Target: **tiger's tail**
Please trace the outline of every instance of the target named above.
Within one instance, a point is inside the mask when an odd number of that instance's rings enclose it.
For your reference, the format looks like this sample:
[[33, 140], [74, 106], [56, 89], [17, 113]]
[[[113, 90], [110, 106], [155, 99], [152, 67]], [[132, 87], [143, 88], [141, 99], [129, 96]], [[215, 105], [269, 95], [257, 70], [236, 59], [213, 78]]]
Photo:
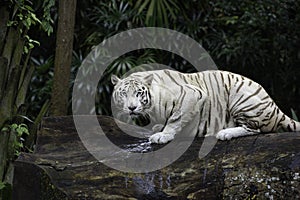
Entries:
[[292, 119], [286, 115], [285, 114], [282, 118], [281, 122], [279, 123], [280, 127], [282, 127], [284, 131], [289, 131], [293, 132], [300, 131], [300, 122], [298, 122]]

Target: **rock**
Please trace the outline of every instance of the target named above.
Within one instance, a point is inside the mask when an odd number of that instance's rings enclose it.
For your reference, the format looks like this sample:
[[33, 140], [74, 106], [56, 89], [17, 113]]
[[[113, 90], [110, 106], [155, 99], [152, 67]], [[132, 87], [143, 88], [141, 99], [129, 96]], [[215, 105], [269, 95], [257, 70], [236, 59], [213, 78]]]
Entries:
[[[219, 141], [211, 152], [202, 159], [198, 159], [198, 152], [204, 138], [196, 138], [193, 143], [181, 157], [170, 165], [154, 172], [142, 173], [126, 173], [111, 168], [96, 160], [84, 147], [76, 131], [72, 116], [44, 118], [39, 134], [34, 154], [22, 153], [15, 163], [15, 169], [13, 195], [13, 199], [31, 199], [127, 199], [266, 199], [300, 199], [300, 133], [276, 133], [238, 138], [230, 141]], [[153, 145], [146, 143], [147, 139], [135, 138], [124, 134], [116, 125], [112, 118], [99, 115], [98, 120], [107, 137], [117, 145], [129, 151], [138, 152], [149, 152], [159, 150], [164, 145]], [[148, 132], [142, 128], [126, 125], [128, 130], [134, 132]], [[89, 116], [82, 116], [83, 120]]]

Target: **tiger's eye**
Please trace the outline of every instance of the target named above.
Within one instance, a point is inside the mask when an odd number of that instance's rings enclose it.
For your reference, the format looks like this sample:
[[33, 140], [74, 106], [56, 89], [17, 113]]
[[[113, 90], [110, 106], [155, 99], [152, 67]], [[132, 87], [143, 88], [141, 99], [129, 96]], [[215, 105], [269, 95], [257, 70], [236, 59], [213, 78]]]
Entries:
[[124, 97], [128, 96], [126, 95], [128, 94], [124, 91], [120, 92], [120, 95]]
[[141, 94], [142, 96], [142, 92], [138, 91], [136, 94], [136, 97], [140, 96]]

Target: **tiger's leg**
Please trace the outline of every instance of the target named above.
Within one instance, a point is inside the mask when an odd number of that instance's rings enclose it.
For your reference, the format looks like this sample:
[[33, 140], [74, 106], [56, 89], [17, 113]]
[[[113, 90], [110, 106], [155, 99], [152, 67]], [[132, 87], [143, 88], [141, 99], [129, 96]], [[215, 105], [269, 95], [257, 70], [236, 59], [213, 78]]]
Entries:
[[[174, 137], [176, 133], [180, 129], [181, 125], [180, 120], [181, 122], [181, 113], [177, 112], [176, 112], [172, 114], [172, 115], [168, 120], [167, 125], [160, 130], [160, 132], [157, 132], [151, 136], [150, 136], [149, 140], [151, 143], [155, 143], [162, 144], [166, 143], [174, 139]], [[158, 126], [154, 126], [152, 129], [153, 131], [157, 131], [159, 127], [159, 124]]]
[[163, 124], [157, 124], [152, 127], [152, 132], [154, 133], [161, 132], [163, 130], [164, 126]]
[[257, 130], [249, 129], [245, 127], [235, 127], [233, 128], [228, 128], [221, 130], [217, 133], [216, 138], [222, 140], [229, 140], [233, 138], [244, 136], [253, 135], [260, 133], [260, 130]]
[[[148, 140], [152, 143], [156, 143], [163, 144], [173, 140], [176, 134], [182, 132], [187, 132], [191, 135], [196, 135], [198, 129], [196, 128], [199, 123], [199, 113], [200, 107], [206, 99], [206, 95], [196, 87], [188, 85], [184, 85], [184, 91], [185, 93], [181, 95], [181, 98], [176, 98], [177, 102], [173, 104], [171, 101], [171, 105], [176, 105], [170, 109], [174, 111], [172, 114], [167, 120], [166, 124], [162, 131], [154, 134]], [[185, 131], [192, 126], [194, 128], [190, 131]]]

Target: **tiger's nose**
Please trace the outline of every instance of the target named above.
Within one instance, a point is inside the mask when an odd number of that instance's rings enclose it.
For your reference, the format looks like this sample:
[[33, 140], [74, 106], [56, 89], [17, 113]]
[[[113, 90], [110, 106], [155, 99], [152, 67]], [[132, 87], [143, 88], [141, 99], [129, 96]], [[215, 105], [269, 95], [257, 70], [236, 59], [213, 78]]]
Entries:
[[138, 107], [134, 106], [130, 106], [127, 108], [131, 111], [133, 111]]

